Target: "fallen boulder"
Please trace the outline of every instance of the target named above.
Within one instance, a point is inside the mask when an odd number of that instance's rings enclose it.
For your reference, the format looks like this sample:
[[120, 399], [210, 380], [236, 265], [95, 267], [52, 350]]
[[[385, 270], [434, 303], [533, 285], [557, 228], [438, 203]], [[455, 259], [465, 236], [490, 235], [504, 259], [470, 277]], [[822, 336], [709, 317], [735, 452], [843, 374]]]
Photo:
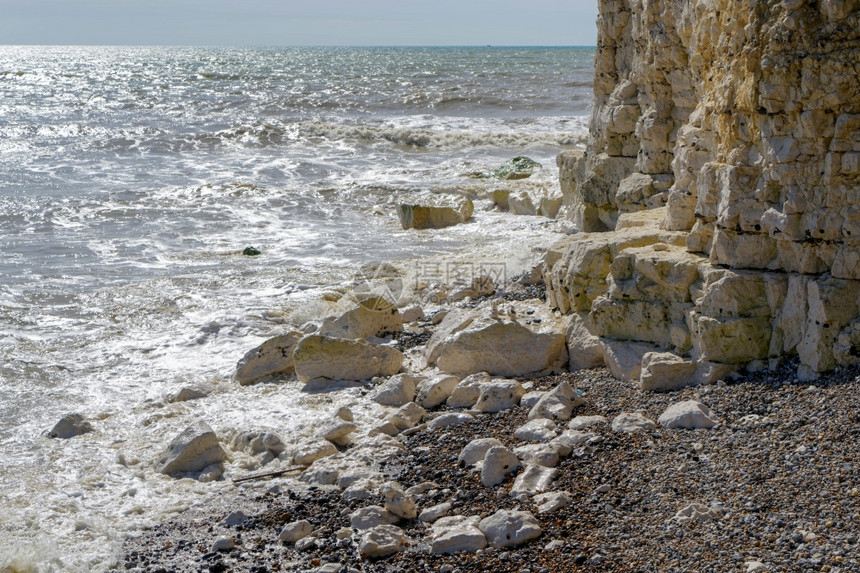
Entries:
[[642, 390], [658, 391], [678, 389], [693, 384], [697, 367], [695, 363], [670, 352], [648, 352], [641, 358], [640, 386]]
[[417, 384], [425, 378], [407, 373], [402, 373], [394, 376], [385, 381], [372, 392], [369, 396], [371, 400], [382, 405], [398, 407], [410, 402], [414, 402]]
[[405, 545], [405, 538], [403, 530], [393, 525], [379, 525], [363, 533], [359, 542], [358, 547], [359, 553], [362, 558], [376, 558], [385, 557], [398, 552]]
[[478, 527], [486, 537], [490, 547], [514, 547], [525, 543], [540, 536], [542, 532], [537, 520], [531, 513], [525, 511], [499, 510], [494, 514], [480, 521]]
[[479, 412], [492, 413], [510, 409], [518, 405], [525, 392], [521, 384], [515, 380], [495, 380], [481, 385], [479, 397], [473, 408]]
[[563, 420], [569, 420], [572, 414], [573, 409], [584, 404], [585, 400], [572, 388], [568, 382], [565, 381], [560, 383], [553, 389], [543, 394], [536, 404], [533, 406], [528, 415], [529, 420], [540, 418]]
[[360, 339], [403, 331], [403, 320], [399, 310], [383, 297], [371, 296], [362, 300], [353, 308], [338, 317], [331, 317], [324, 319], [317, 333], [322, 336], [351, 339]]
[[518, 457], [506, 447], [502, 446], [492, 446], [486, 453], [481, 471], [481, 482], [487, 487], [493, 487], [502, 482], [507, 475], [513, 473], [520, 465], [520, 461]]
[[321, 380], [340, 380], [351, 381], [368, 380], [378, 376], [392, 376], [399, 373], [405, 356], [395, 348], [370, 343], [363, 340], [352, 340], [314, 335], [309, 335], [301, 339], [296, 347], [294, 355], [295, 370], [299, 381], [306, 383]]
[[304, 334], [296, 331], [286, 333], [269, 339], [257, 347], [247, 352], [237, 364], [233, 378], [241, 385], [248, 385], [270, 376], [293, 373], [294, 368], [293, 353], [298, 342]]
[[218, 464], [227, 459], [226, 453], [221, 446], [216, 435], [210, 426], [204, 422], [198, 422], [189, 426], [173, 439], [165, 451], [158, 459], [156, 463], [157, 470], [161, 473], [172, 476], [201, 471], [214, 464]]
[[695, 400], [688, 400], [671, 405], [660, 415], [657, 421], [663, 428], [668, 429], [680, 428], [686, 429], [712, 428], [718, 424], [719, 420], [713, 413], [709, 407]]
[[640, 413], [622, 413], [615, 417], [611, 423], [611, 427], [614, 432], [625, 433], [641, 432], [650, 431], [656, 428], [656, 424], [651, 420]]
[[417, 384], [415, 402], [426, 409], [429, 408], [436, 408], [447, 400], [460, 381], [458, 377], [446, 374], [440, 374], [427, 379], [423, 380]]
[[57, 422], [47, 435], [52, 438], [67, 439], [93, 431], [93, 427], [91, 423], [84, 419], [83, 415], [76, 413], [66, 415]]
[[461, 552], [472, 553], [484, 549], [487, 545], [487, 539], [478, 527], [480, 516], [458, 516], [442, 517], [433, 523], [430, 538], [431, 554], [452, 554]]
[[495, 438], [478, 438], [468, 443], [461, 451], [458, 457], [458, 461], [463, 465], [472, 466], [484, 460], [487, 452], [490, 448], [498, 446], [501, 447], [503, 446], [502, 442]]
[[471, 200], [465, 197], [457, 195], [423, 194], [406, 198], [397, 204], [398, 216], [403, 229], [435, 229], [447, 227], [463, 223], [470, 219], [474, 211], [474, 206]]

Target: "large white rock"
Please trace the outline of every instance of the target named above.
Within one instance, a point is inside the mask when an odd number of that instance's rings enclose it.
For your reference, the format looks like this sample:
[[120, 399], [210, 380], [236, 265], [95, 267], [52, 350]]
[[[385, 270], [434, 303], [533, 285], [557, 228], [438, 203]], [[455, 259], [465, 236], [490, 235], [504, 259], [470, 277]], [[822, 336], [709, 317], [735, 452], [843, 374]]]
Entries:
[[359, 553], [362, 558], [376, 558], [385, 557], [398, 552], [405, 545], [405, 539], [404, 532], [400, 528], [393, 525], [379, 525], [363, 533], [360, 539], [358, 546]]
[[559, 461], [559, 453], [553, 444], [526, 444], [514, 448], [513, 453], [522, 461], [524, 465], [538, 465], [546, 467], [554, 467], [558, 465]]
[[405, 492], [399, 484], [395, 482], [387, 482], [380, 487], [384, 500], [384, 508], [391, 513], [399, 518], [408, 519], [413, 519], [418, 516], [415, 501], [412, 496]]
[[448, 412], [434, 418], [428, 422], [427, 427], [428, 430], [433, 430], [445, 428], [456, 425], [467, 423], [474, 421], [474, 417], [470, 414], [462, 412]]
[[620, 380], [635, 381], [640, 380], [642, 359], [648, 353], [657, 350], [655, 346], [647, 343], [601, 339], [601, 345], [605, 362], [613, 377]]
[[310, 522], [306, 520], [300, 520], [285, 524], [278, 536], [279, 541], [289, 544], [293, 544], [302, 539], [312, 534], [313, 528]]
[[695, 383], [696, 364], [675, 354], [667, 352], [648, 352], [641, 359], [640, 386], [642, 390], [660, 391], [678, 389]]
[[589, 432], [585, 432], [578, 430], [566, 430], [550, 442], [558, 451], [560, 456], [568, 456], [573, 450], [582, 446], [600, 439], [598, 434]]
[[446, 401], [446, 405], [450, 408], [470, 408], [474, 406], [480, 396], [482, 385], [489, 382], [491, 378], [485, 371], [480, 373], [472, 374], [463, 379], [457, 386]]
[[463, 552], [472, 553], [484, 549], [487, 545], [487, 539], [478, 527], [480, 516], [463, 516], [444, 517], [437, 520], [432, 526], [430, 538], [431, 554], [451, 554]]
[[337, 450], [335, 446], [327, 440], [320, 438], [315, 439], [303, 442], [294, 447], [291, 451], [293, 462], [298, 465], [308, 465], [313, 463], [319, 459], [337, 454]]
[[351, 340], [313, 335], [309, 335], [300, 340], [295, 350], [294, 357], [296, 375], [300, 381], [305, 383], [322, 379], [329, 380], [345, 380], [349, 381], [368, 380], [377, 376], [392, 376], [399, 373], [405, 356], [395, 348], [373, 344], [363, 340]]
[[719, 421], [708, 406], [694, 400], [688, 400], [671, 405], [659, 416], [657, 421], [663, 428], [670, 429], [679, 428], [688, 429], [711, 428], [717, 425]]
[[544, 418], [536, 418], [527, 422], [523, 425], [517, 428], [514, 432], [514, 436], [519, 440], [530, 442], [546, 442], [552, 439], [558, 434], [558, 430], [556, 424], [551, 420]]
[[318, 431], [317, 436], [331, 442], [337, 446], [346, 446], [350, 441], [350, 434], [354, 432], [357, 428], [356, 424], [338, 419], [336, 419], [327, 423]]
[[488, 307], [472, 310], [460, 309], [450, 312], [442, 322], [426, 346], [427, 365], [436, 365], [440, 370], [461, 375], [466, 375], [485, 371], [492, 375], [505, 376], [516, 376], [561, 371], [567, 363], [564, 322], [542, 307], [536, 306], [533, 315], [526, 314], [526, 307], [522, 307], [513, 314]]
[[494, 487], [503, 481], [505, 477], [515, 471], [520, 465], [520, 460], [516, 455], [504, 446], [492, 446], [486, 453], [481, 471], [481, 481], [487, 487]]
[[447, 400], [461, 380], [458, 377], [446, 374], [440, 374], [419, 382], [416, 388], [416, 395], [415, 402], [426, 409], [436, 408]]
[[621, 433], [627, 433], [651, 431], [656, 428], [656, 424], [651, 420], [640, 413], [622, 413], [615, 417], [612, 422], [611, 427], [613, 431]]
[[495, 438], [478, 438], [468, 443], [461, 451], [458, 457], [459, 462], [467, 466], [472, 466], [484, 460], [487, 451], [493, 447], [503, 447], [502, 442]]
[[602, 367], [605, 363], [600, 339], [589, 331], [587, 324], [588, 319], [586, 313], [573, 313], [570, 317], [570, 321], [567, 331], [567, 346], [569, 357], [569, 362], [568, 366], [571, 371], [575, 370]]
[[423, 522], [432, 523], [445, 516], [450, 512], [453, 506], [451, 502], [445, 502], [426, 508], [420, 512], [418, 519]]
[[293, 373], [294, 367], [293, 355], [295, 348], [303, 333], [296, 331], [293, 331], [271, 338], [245, 354], [237, 364], [233, 378], [241, 385], [248, 385], [270, 376]]
[[410, 402], [401, 407], [393, 414], [388, 417], [388, 421], [394, 425], [398, 431], [403, 431], [414, 427], [422, 421], [426, 416], [426, 410], [414, 402]]
[[204, 422], [198, 422], [189, 426], [173, 439], [163, 454], [157, 459], [156, 466], [159, 472], [173, 476], [185, 473], [198, 472], [214, 464], [220, 463], [227, 459], [226, 453], [221, 446], [216, 435], [210, 426]]
[[389, 378], [374, 390], [369, 396], [371, 400], [380, 404], [390, 406], [399, 407], [407, 403], [414, 401], [417, 384], [422, 381], [424, 377], [408, 373], [402, 373]]
[[537, 493], [549, 490], [558, 473], [558, 469], [537, 465], [528, 465], [517, 476], [511, 489], [510, 493], [511, 497], [518, 498], [522, 495], [526, 495], [531, 496]]
[[510, 409], [518, 405], [525, 391], [520, 383], [515, 380], [494, 380], [481, 386], [478, 399], [473, 408], [479, 412], [492, 413]]
[[478, 527], [486, 537], [490, 547], [514, 547], [525, 543], [540, 536], [542, 531], [535, 517], [530, 512], [507, 510], [499, 510], [494, 514], [480, 521]]
[[399, 310], [387, 300], [381, 297], [372, 296], [362, 300], [353, 308], [338, 317], [331, 317], [324, 319], [317, 333], [318, 335], [336, 338], [357, 339], [379, 336], [388, 333], [402, 332], [403, 328], [403, 321]]
[[398, 216], [403, 229], [438, 229], [463, 223], [472, 217], [474, 206], [471, 200], [463, 196], [449, 194], [445, 195], [426, 193], [404, 198], [397, 204]]
[[572, 416], [573, 409], [585, 403], [585, 400], [573, 389], [568, 382], [565, 381], [560, 383], [554, 388], [544, 394], [532, 408], [527, 416], [529, 420], [540, 418], [563, 420], [567, 420]]

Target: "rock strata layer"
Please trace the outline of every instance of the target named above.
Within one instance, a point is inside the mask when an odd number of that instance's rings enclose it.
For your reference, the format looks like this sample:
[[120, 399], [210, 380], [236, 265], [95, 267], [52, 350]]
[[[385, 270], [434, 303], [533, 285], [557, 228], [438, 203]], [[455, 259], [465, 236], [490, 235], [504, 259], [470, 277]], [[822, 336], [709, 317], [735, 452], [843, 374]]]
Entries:
[[588, 234], [570, 237], [548, 254], [546, 272], [550, 301], [562, 311], [584, 313], [592, 334], [609, 339], [648, 342], [690, 360], [690, 366], [676, 365], [666, 381], [648, 377], [645, 386], [664, 390], [728, 373], [712, 365], [757, 366], [792, 354], [800, 356], [799, 378], [806, 379], [860, 359], [860, 110], [860, 87], [856, 71], [860, 65], [860, 7], [855, 0], [761, 2], [722, 0], [641, 3], [628, 0], [601, 0], [591, 125], [587, 151], [563, 152], [558, 159], [565, 214]]

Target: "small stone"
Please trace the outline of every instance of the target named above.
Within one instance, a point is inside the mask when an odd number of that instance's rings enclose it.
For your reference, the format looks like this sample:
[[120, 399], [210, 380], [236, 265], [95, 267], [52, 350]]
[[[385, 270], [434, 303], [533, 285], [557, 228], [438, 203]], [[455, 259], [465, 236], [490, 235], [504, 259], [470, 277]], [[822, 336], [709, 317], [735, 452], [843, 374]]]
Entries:
[[414, 519], [417, 515], [417, 510], [414, 499], [402, 489], [400, 485], [395, 482], [386, 482], [380, 489], [385, 501], [384, 506], [385, 510], [400, 518], [407, 519]]
[[601, 485], [597, 487], [595, 491], [600, 494], [604, 494], [609, 492], [611, 490], [611, 486], [608, 484], [601, 484]]
[[235, 511], [231, 513], [220, 522], [220, 525], [226, 527], [233, 527], [240, 524], [245, 522], [247, 520], [247, 516], [241, 511]]
[[77, 413], [66, 414], [60, 421], [58, 421], [47, 435], [52, 438], [67, 439], [87, 433], [92, 432], [94, 428], [90, 422], [86, 421], [82, 415]]
[[515, 430], [514, 434], [517, 439], [530, 442], [547, 442], [556, 436], [558, 432], [556, 425], [553, 421], [545, 418], [537, 418], [527, 422]]
[[551, 492], [535, 495], [533, 500], [538, 506], [538, 513], [543, 514], [554, 512], [565, 507], [570, 504], [573, 498], [569, 492], [564, 491], [560, 492]]
[[432, 523], [445, 516], [451, 511], [453, 505], [449, 502], [445, 502], [425, 509], [419, 514], [418, 519], [424, 522]]
[[598, 425], [608, 424], [608, 420], [604, 416], [596, 415], [589, 416], [578, 416], [570, 420], [568, 424], [568, 429], [573, 430], [583, 430]]
[[358, 547], [360, 555], [364, 558], [374, 558], [383, 557], [394, 554], [400, 550], [404, 544], [404, 532], [399, 528], [392, 525], [380, 525], [367, 531], [362, 534]]
[[694, 400], [689, 400], [674, 404], [665, 410], [658, 419], [658, 423], [665, 429], [681, 428], [686, 429], [712, 428], [718, 424], [718, 419], [706, 405]]
[[354, 529], [361, 530], [366, 530], [381, 525], [389, 525], [395, 523], [399, 518], [380, 506], [368, 506], [357, 510], [350, 514], [350, 524]]
[[213, 544], [211, 550], [213, 552], [229, 551], [235, 547], [235, 540], [231, 537], [218, 537]]
[[303, 552], [312, 549], [316, 544], [317, 538], [310, 536], [302, 539], [296, 542], [295, 547], [296, 551]]
[[428, 430], [432, 430], [439, 429], [471, 422], [475, 420], [472, 415], [460, 412], [451, 412], [440, 415], [428, 422], [427, 426]]

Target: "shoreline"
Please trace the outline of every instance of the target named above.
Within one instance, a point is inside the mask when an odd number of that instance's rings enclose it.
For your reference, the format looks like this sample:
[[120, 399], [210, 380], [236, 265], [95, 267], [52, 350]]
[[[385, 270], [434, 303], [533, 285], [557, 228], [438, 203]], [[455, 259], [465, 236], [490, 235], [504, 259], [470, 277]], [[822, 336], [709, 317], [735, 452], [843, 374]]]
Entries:
[[[314, 464], [303, 474], [248, 481], [197, 506], [126, 541], [117, 568], [134, 571], [373, 571], [470, 570], [525, 571], [790, 571], [800, 559], [816, 570], [849, 571], [860, 569], [860, 561], [853, 557], [860, 531], [860, 499], [857, 489], [860, 454], [852, 450], [850, 436], [860, 429], [860, 393], [845, 390], [860, 384], [860, 368], [841, 368], [810, 384], [797, 382], [791, 360], [774, 372], [748, 374], [736, 380], [660, 393], [641, 391], [636, 384], [613, 379], [606, 367], [517, 379], [526, 392], [548, 391], [567, 381], [586, 400], [571, 416], [605, 416], [610, 423], [621, 412], [642, 412], [654, 422], [670, 404], [694, 399], [710, 407], [720, 423], [714, 428], [693, 430], [656, 428], [645, 432], [618, 433], [605, 424], [588, 430], [597, 436], [558, 460], [555, 476], [546, 492], [569, 492], [568, 505], [542, 515], [533, 495], [509, 493], [525, 466], [491, 488], [481, 483], [481, 473], [459, 463], [458, 454], [472, 439], [493, 437], [511, 448], [527, 443], [513, 434], [527, 420], [529, 408], [519, 405], [494, 413], [445, 406], [426, 410], [428, 420], [447, 414], [469, 414], [473, 419], [442, 428], [419, 424], [393, 437], [364, 435]], [[394, 521], [406, 537], [393, 555], [365, 559], [359, 550], [366, 530], [354, 527], [350, 516], [362, 508], [385, 504], [380, 485], [394, 481], [414, 499], [418, 512], [450, 502], [449, 515], [488, 517], [500, 509], [530, 512], [541, 526], [541, 536], [517, 546], [441, 555], [432, 553], [432, 522], [411, 517]], [[341, 476], [355, 470], [357, 483], [368, 475], [331, 460], [354, 458], [364, 448], [374, 478], [355, 487], [329, 485], [337, 478], [319, 477], [334, 467]], [[307, 519], [313, 532], [299, 545], [278, 541], [283, 525]], [[700, 517], [682, 524], [675, 514], [696, 503], [724, 508], [715, 519]], [[379, 386], [379, 381], [362, 386], [363, 401]], [[567, 429], [568, 420], [556, 419], [556, 433]], [[419, 337], [411, 342], [414, 352], [427, 340]], [[231, 547], [213, 551], [219, 542]]]

